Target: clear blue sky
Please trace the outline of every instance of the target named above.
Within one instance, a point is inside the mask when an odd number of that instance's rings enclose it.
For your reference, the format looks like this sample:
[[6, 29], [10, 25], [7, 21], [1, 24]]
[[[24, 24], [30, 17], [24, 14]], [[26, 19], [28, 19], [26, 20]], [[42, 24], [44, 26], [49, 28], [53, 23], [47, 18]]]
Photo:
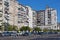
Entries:
[[24, 5], [27, 5], [31, 7], [32, 9], [37, 10], [44, 10], [47, 4], [48, 5], [51, 7], [56, 9], [58, 14], [57, 13], [58, 17], [58, 22], [60, 22], [60, 0], [18, 0], [19, 2], [20, 3]]

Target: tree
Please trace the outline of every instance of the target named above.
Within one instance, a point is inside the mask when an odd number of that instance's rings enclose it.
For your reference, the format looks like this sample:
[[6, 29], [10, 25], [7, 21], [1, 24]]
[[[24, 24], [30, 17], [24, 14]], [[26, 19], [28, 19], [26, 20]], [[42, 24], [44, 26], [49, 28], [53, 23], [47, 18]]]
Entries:
[[13, 31], [17, 31], [18, 29], [18, 27], [13, 25]]
[[30, 31], [30, 27], [26, 26], [24, 26], [20, 28], [20, 31], [28, 31], [26, 30]]
[[3, 31], [4, 29], [4, 27], [2, 26], [0, 26], [0, 31]]
[[3, 24], [2, 22], [2, 26], [4, 26], [4, 31], [7, 31], [8, 30], [8, 26], [10, 26], [9, 23], [4, 22]]
[[[12, 25], [8, 24], [9, 25], [5, 24], [4, 25], [4, 29], [7, 31], [16, 31], [17, 30], [17, 26]], [[7, 26], [6, 27], [6, 25], [7, 25]]]
[[60, 30], [57, 30], [57, 32], [60, 32]]
[[50, 32], [53, 32], [53, 29], [49, 29]]
[[45, 32], [49, 31], [46, 27], [45, 29], [44, 27], [43, 32]]
[[13, 25], [11, 25], [8, 23], [4, 23], [6, 22], [2, 23], [2, 26], [4, 26], [4, 30], [7, 31], [17, 31], [18, 30], [17, 26]]
[[34, 31], [40, 31], [42, 30], [38, 27], [36, 27], [32, 29], [34, 29]]
[[13, 31], [13, 29], [12, 25], [10, 25], [7, 27], [7, 31]]

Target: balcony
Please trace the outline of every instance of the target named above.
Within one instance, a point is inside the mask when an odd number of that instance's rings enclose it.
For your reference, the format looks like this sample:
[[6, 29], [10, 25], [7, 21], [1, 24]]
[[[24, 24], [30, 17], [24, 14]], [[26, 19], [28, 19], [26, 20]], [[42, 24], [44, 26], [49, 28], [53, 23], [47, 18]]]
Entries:
[[19, 21], [17, 22], [19, 23], [23, 23], [23, 21], [21, 20]]
[[4, 11], [0, 10], [1, 13]]
[[2, 22], [0, 22], [0, 27], [2, 24]]
[[8, 11], [10, 9], [7, 7], [6, 6], [4, 10]]
[[2, 4], [2, 0], [0, 0], [0, 6]]
[[5, 1], [4, 5], [8, 7], [9, 7], [9, 3]]
[[2, 3], [0, 3], [0, 6], [2, 6]]
[[9, 15], [5, 16], [5, 18], [8, 22], [9, 19], [9, 16], [7, 16]]
[[17, 9], [20, 11], [24, 11], [25, 13], [25, 9], [22, 7]]
[[0, 17], [2, 17], [2, 14], [0, 14]]
[[9, 15], [9, 12], [8, 11], [4, 11], [6, 12], [4, 13]]
[[0, 20], [1, 23], [3, 20]]

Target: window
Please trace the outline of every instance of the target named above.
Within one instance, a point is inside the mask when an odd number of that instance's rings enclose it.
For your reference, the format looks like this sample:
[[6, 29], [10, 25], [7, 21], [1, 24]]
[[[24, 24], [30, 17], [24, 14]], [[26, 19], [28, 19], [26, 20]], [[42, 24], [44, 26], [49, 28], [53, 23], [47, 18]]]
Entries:
[[26, 23], [29, 23], [27, 20]]
[[18, 18], [21, 18], [19, 15]]
[[24, 10], [21, 6], [21, 11], [25, 11]]
[[25, 10], [21, 7], [22, 8], [18, 8], [18, 10], [24, 11]]
[[1, 3], [0, 3], [1, 6], [3, 4]]
[[5, 13], [5, 14], [9, 14], [6, 10]]
[[9, 3], [5, 1], [4, 5], [8, 7], [9, 5]]
[[0, 14], [0, 17], [2, 17], [2, 14]]
[[9, 8], [5, 7], [5, 10], [9, 10]]
[[56, 29], [56, 26], [55, 27]]
[[9, 20], [9, 17], [5, 17], [6, 20]]
[[37, 21], [37, 23], [40, 23], [40, 21]]
[[17, 9], [20, 10], [20, 8]]
[[0, 10], [1, 13], [3, 11], [1, 10]]
[[20, 23], [20, 21], [17, 22]]
[[0, 20], [1, 23], [3, 20]]

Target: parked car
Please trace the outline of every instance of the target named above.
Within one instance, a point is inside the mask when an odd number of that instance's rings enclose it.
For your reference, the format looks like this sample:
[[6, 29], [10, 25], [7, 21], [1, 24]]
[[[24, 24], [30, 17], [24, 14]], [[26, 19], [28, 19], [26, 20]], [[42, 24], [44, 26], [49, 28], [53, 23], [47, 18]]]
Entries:
[[32, 31], [31, 33], [35, 35], [39, 34], [38, 33], [37, 31]]
[[22, 36], [23, 32], [19, 32], [18, 34], [17, 32], [17, 36]]
[[10, 35], [13, 36], [17, 36], [17, 33], [15, 32], [10, 32]]
[[58, 32], [47, 32], [47, 34], [58, 34]]
[[60, 34], [60, 32], [57, 33]]
[[23, 36], [27, 36], [31, 35], [31, 32], [26, 32], [22, 33]]
[[3, 32], [2, 31], [2, 36], [10, 36], [10, 33], [7, 31]]
[[46, 34], [46, 32], [38, 32], [38, 35]]
[[53, 32], [53, 34], [58, 34], [58, 32]]
[[2, 35], [2, 33], [0, 33], [0, 38]]

